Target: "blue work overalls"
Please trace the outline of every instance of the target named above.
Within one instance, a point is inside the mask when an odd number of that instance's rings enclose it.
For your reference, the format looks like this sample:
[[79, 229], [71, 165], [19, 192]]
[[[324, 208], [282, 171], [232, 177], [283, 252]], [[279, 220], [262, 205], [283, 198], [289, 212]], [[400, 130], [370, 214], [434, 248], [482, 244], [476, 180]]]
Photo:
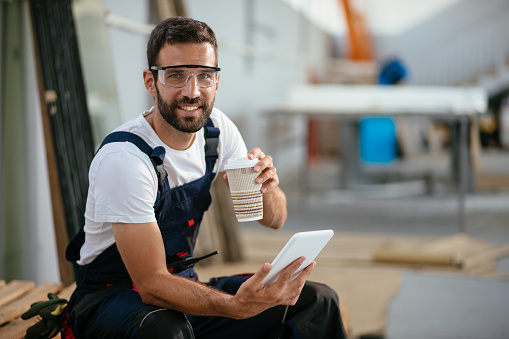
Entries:
[[[339, 302], [335, 294], [330, 298], [328, 287], [319, 284], [307, 283], [297, 305], [290, 308], [286, 317], [287, 321], [282, 325], [282, 320], [286, 312], [286, 307], [282, 306], [275, 307], [256, 316], [245, 320], [235, 320], [231, 318], [186, 316], [181, 313], [143, 303], [139, 294], [133, 287], [132, 282], [114, 243], [89, 264], [83, 266], [75, 264], [84, 240], [83, 227], [68, 246], [66, 258], [74, 264], [76, 274], [77, 288], [69, 302], [67, 311], [63, 320], [62, 338], [177, 338], [229, 338], [233, 337], [250, 338], [307, 338], [298, 322], [309, 324], [314, 319], [319, 319], [325, 315], [323, 310], [317, 316], [317, 303], [322, 310], [324, 305], [321, 300], [328, 299], [325, 312], [338, 319], [340, 329], [344, 332], [339, 313]], [[213, 169], [217, 159], [217, 150], [219, 131], [209, 120], [204, 128], [206, 141], [205, 150], [206, 172], [203, 177], [178, 187], [170, 188], [162, 166], [164, 157], [164, 148], [160, 147], [153, 149], [137, 136], [127, 132], [115, 132], [107, 136], [101, 147], [106, 143], [127, 141], [132, 142], [143, 152], [150, 157], [159, 178], [159, 188], [154, 208], [156, 217], [164, 243], [168, 266], [174, 261], [184, 257], [192, 256], [203, 214], [211, 204], [210, 187], [215, 175]], [[235, 294], [240, 285], [249, 277], [245, 276], [233, 276], [213, 279], [207, 284], [228, 293]], [[189, 279], [198, 280], [195, 270], [191, 267], [180, 272], [174, 272]], [[305, 293], [308, 289], [312, 293]]]

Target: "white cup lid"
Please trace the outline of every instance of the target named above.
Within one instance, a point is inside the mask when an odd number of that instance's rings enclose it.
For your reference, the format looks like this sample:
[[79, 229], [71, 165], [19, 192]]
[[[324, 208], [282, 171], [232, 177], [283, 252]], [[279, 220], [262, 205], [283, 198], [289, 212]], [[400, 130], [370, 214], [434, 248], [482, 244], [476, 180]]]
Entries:
[[251, 160], [246, 157], [244, 158], [238, 158], [228, 159], [228, 161], [226, 165], [225, 164], [225, 169], [233, 169], [244, 168], [253, 167], [260, 161], [256, 158]]

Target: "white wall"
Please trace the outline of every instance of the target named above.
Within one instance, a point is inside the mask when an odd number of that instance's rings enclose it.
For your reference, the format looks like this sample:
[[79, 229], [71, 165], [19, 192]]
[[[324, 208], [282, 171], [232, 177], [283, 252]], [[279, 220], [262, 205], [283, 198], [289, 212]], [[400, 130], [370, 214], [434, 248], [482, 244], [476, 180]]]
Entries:
[[[87, 96], [87, 104], [92, 126], [95, 145], [98, 146], [109, 132], [121, 123], [121, 112], [117, 84], [123, 84], [123, 78], [116, 79], [115, 74], [119, 73], [123, 76], [127, 73], [134, 77], [138, 68], [133, 70], [126, 67], [124, 72], [113, 61], [110, 37], [104, 18], [105, 8], [102, 0], [73, 0], [73, 13], [75, 20], [76, 31], [80, 49], [80, 57]], [[129, 113], [134, 114], [124, 107], [121, 111], [125, 114]], [[123, 98], [128, 94], [123, 93]]]
[[509, 0], [499, 0], [481, 1], [475, 0], [453, 1], [439, 12], [395, 35], [389, 35], [379, 34], [374, 36], [378, 58], [383, 59], [389, 56], [398, 55], [407, 63], [410, 73], [409, 83], [423, 85], [457, 85], [471, 81], [494, 68], [503, 67], [505, 62], [509, 59], [509, 40], [507, 36], [509, 32]]
[[463, 0], [435, 0], [419, 1], [397, 0], [356, 0], [353, 4], [359, 9], [364, 16], [373, 34], [380, 36], [395, 36], [403, 34], [425, 22], [430, 20], [448, 8], [462, 1]]
[[[144, 86], [142, 74], [143, 70], [147, 68], [146, 63], [146, 45], [149, 38], [144, 34], [130, 31], [112, 26], [108, 26], [108, 31], [113, 63], [113, 67], [120, 110], [120, 121], [124, 122], [137, 116], [152, 105], [151, 98], [147, 93]], [[135, 22], [144, 23], [149, 23], [150, 6], [149, 1], [104, 0], [104, 6], [105, 10]]]

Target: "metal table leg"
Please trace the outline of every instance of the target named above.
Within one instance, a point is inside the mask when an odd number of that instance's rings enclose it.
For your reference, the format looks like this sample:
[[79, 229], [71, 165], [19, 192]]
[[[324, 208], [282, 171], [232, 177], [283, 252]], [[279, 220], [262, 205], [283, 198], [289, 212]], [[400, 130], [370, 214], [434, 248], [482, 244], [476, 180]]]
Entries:
[[358, 180], [360, 168], [359, 157], [359, 142], [358, 119], [354, 118], [346, 118], [341, 121], [342, 126], [341, 135], [341, 189], [349, 189], [354, 188]]
[[462, 116], [459, 121], [458, 152], [459, 150], [458, 169], [458, 232], [463, 233], [466, 231], [465, 226], [465, 196], [467, 189], [468, 182], [467, 179], [467, 171], [469, 170], [468, 157], [468, 116]]

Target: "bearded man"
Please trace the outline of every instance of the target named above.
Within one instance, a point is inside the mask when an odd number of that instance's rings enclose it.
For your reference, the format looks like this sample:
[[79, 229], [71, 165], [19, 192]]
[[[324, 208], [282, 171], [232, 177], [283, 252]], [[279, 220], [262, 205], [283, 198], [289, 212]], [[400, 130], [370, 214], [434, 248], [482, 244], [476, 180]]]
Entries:
[[63, 316], [62, 338], [344, 338], [345, 334], [339, 310], [339, 301], [335, 292], [326, 286], [306, 281], [316, 263], [311, 264], [294, 280], [289, 280], [305, 258], [300, 258], [287, 267], [276, 283], [266, 287], [262, 282], [272, 267], [266, 262], [251, 276], [236, 276], [215, 278], [206, 283], [200, 282], [191, 261], [203, 214], [211, 204], [210, 187], [217, 175], [228, 184], [224, 168], [227, 159], [245, 157], [258, 160], [254, 170], [259, 174], [257, 182], [262, 184], [263, 202], [263, 218], [258, 222], [263, 226], [275, 229], [282, 228], [287, 216], [286, 198], [279, 186], [279, 179], [271, 158], [256, 147], [248, 152], [239, 131], [227, 116], [213, 105], [220, 78], [216, 38], [209, 26], [197, 20], [177, 17], [162, 21], [152, 32], [147, 47], [148, 68], [143, 73], [144, 85], [156, 104], [137, 118], [123, 124], [105, 138], [91, 165], [84, 226], [68, 246], [67, 257], [75, 266], [77, 287]]

